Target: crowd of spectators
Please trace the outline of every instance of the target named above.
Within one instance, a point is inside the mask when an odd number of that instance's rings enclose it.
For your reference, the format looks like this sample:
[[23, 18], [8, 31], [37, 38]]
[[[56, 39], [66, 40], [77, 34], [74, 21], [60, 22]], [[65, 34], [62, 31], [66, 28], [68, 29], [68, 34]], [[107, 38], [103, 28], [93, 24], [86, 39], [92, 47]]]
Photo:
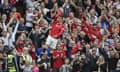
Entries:
[[120, 0], [0, 0], [0, 72], [120, 72]]

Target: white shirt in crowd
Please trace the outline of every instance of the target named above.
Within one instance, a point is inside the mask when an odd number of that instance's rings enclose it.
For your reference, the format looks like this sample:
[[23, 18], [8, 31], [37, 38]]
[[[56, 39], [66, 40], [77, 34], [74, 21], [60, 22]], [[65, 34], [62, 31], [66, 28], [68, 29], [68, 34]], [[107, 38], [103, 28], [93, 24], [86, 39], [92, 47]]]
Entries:
[[[97, 47], [96, 52], [96, 56], [99, 56], [100, 55], [99, 50]], [[89, 53], [92, 54], [92, 49], [91, 50], [90, 48]]]
[[6, 37], [2, 37], [0, 38], [4, 41], [4, 45], [11, 46], [9, 47], [14, 47], [13, 42], [15, 42], [15, 36], [17, 31], [18, 25], [19, 27], [19, 23], [18, 21], [13, 32], [12, 33], [11, 37], [9, 32], [7, 32], [7, 36]]
[[[33, 19], [33, 13], [27, 13], [26, 16], [26, 21], [32, 21]], [[26, 22], [25, 26], [29, 27], [33, 27], [33, 26], [32, 22]]]
[[5, 31], [7, 31], [7, 25], [6, 27], [5, 22], [2, 23], [3, 29]]

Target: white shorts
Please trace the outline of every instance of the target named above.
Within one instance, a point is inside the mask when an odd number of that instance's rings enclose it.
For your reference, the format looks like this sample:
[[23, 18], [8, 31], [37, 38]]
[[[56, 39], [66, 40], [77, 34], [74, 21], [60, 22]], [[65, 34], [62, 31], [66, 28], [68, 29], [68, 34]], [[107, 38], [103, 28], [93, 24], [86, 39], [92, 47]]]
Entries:
[[55, 49], [56, 49], [57, 42], [58, 40], [54, 38], [49, 35], [46, 41], [46, 43], [50, 48]]

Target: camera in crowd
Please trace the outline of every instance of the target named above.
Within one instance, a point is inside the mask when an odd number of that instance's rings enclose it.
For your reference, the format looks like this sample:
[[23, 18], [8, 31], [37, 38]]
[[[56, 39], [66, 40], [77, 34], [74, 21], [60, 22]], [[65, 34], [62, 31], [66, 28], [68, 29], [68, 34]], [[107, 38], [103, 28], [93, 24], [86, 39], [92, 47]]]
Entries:
[[4, 45], [4, 50], [6, 54], [11, 54], [13, 52], [14, 48], [12, 47], [10, 47], [6, 45], [5, 47]]

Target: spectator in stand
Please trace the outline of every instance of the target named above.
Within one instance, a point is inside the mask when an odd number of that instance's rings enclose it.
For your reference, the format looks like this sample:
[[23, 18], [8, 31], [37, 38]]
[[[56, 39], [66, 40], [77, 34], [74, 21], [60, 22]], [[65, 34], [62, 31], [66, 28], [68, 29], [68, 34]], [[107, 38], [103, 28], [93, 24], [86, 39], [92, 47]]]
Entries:
[[39, 67], [40, 71], [41, 72], [49, 72], [50, 70], [51, 65], [50, 64], [50, 59], [48, 55], [48, 51], [47, 50], [43, 50], [42, 52], [41, 50], [41, 54], [38, 58], [37, 63]]
[[11, 12], [10, 13], [9, 18], [11, 18], [14, 14], [15, 16], [15, 18], [20, 20], [21, 16], [22, 15], [18, 12], [17, 11], [16, 7], [13, 7]]
[[90, 64], [89, 69], [90, 67], [90, 72], [94, 71], [98, 71], [98, 65], [96, 63], [98, 59], [98, 56], [96, 54], [96, 50], [97, 52], [96, 48], [93, 48], [92, 51], [91, 55], [90, 53], [88, 57], [90, 60]]
[[50, 56], [50, 51], [51, 53], [50, 48], [48, 48], [46, 44], [43, 42], [42, 45], [42, 47], [37, 49], [37, 52], [36, 53], [38, 58], [43, 54], [41, 53], [47, 51], [48, 56]]
[[[37, 72], [90, 72], [94, 71], [101, 72], [114, 72], [118, 71], [119, 72], [119, 62], [120, 56], [119, 58], [120, 52], [120, 0], [0, 0], [0, 71], [5, 72], [8, 70], [7, 65], [9, 65], [7, 61], [10, 58], [8, 53], [10, 48], [13, 47], [14, 52], [12, 57], [10, 57], [11, 58], [15, 58], [16, 66], [17, 69], [13, 71], [26, 72], [32, 72], [30, 71]], [[15, 62], [10, 62], [13, 63]]]
[[61, 45], [58, 44], [56, 48], [57, 49], [53, 51], [53, 67], [54, 71], [53, 69], [54, 72], [59, 72], [60, 67], [64, 64], [64, 60], [66, 57], [66, 52], [63, 50], [62, 49]]
[[25, 25], [25, 21], [24, 18], [20, 18], [19, 24], [16, 35], [16, 40], [17, 40], [19, 36], [23, 33], [27, 33]]
[[28, 32], [30, 32], [32, 30], [33, 24], [32, 22], [33, 18], [33, 12], [32, 8], [28, 8], [28, 10], [26, 12], [26, 22], [25, 26], [26, 26]]
[[69, 59], [66, 58], [65, 60], [65, 64], [62, 65], [59, 72], [71, 72], [72, 71], [72, 67], [71, 67]]
[[81, 62], [81, 58], [80, 53], [77, 53], [74, 59], [73, 58], [71, 62], [72, 68], [72, 72], [80, 72], [81, 70], [81, 64], [80, 66]]
[[3, 71], [5, 71], [6, 70], [5, 65], [5, 59], [7, 56], [7, 55], [4, 48], [4, 42], [1, 38], [0, 41], [0, 61], [1, 59], [0, 63], [1, 62], [0, 66], [0, 70]]
[[97, 61], [98, 67], [98, 72], [105, 71], [105, 61], [103, 56], [101, 55], [100, 55]]
[[81, 68], [81, 72], [90, 72], [90, 66], [89, 68], [90, 59], [86, 56], [85, 56], [84, 52], [82, 55], [81, 53], [81, 66], [80, 64]]
[[[108, 63], [109, 66], [108, 67], [110, 72], [113, 72], [117, 70], [114, 68], [116, 68], [119, 56], [115, 49], [114, 48], [113, 46], [112, 49], [113, 47], [113, 51], [110, 51], [110, 53]], [[111, 64], [112, 64], [112, 65], [111, 66]]]
[[6, 29], [8, 22], [7, 15], [6, 14], [2, 14], [1, 20], [1, 24], [3, 29], [3, 31], [7, 31], [7, 27]]
[[5, 1], [2, 5], [1, 3], [0, 11], [1, 9], [1, 14], [6, 14], [8, 17], [11, 11], [12, 7], [8, 2], [9, 1], [5, 0]]
[[36, 63], [37, 62], [33, 62], [33, 65], [32, 72], [39, 72], [39, 68]]

